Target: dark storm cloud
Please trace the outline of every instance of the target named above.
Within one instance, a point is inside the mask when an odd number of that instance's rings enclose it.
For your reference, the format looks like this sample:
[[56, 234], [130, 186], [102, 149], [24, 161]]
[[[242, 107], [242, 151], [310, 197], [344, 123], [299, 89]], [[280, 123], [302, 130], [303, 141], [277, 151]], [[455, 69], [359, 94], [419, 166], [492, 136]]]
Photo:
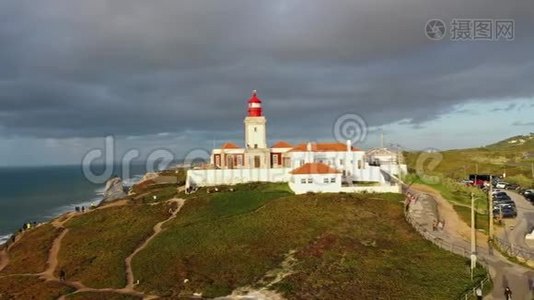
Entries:
[[[310, 138], [319, 135], [328, 135], [336, 117], [345, 112], [358, 112], [372, 127], [407, 119], [416, 128], [444, 113], [453, 111], [455, 106], [470, 101], [506, 100], [534, 95], [534, 86], [530, 82], [534, 75], [533, 1], [529, 0], [499, 1], [430, 1], [424, 0], [394, 1], [42, 1], [0, 1], [0, 127], [5, 135], [23, 135], [43, 137], [101, 136], [106, 134], [137, 135], [173, 132], [217, 136], [226, 130], [240, 134], [246, 99], [252, 89], [258, 89], [269, 118], [269, 127], [276, 136]], [[429, 41], [424, 34], [424, 24], [430, 19], [468, 18], [513, 18], [516, 22], [516, 37], [514, 42], [467, 42]]]

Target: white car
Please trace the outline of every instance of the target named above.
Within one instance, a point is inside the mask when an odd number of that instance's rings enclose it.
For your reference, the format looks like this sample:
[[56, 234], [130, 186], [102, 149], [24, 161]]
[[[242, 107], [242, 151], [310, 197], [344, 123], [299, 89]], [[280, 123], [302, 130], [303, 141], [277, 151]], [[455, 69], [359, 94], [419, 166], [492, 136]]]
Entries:
[[503, 182], [498, 182], [495, 186], [496, 188], [501, 189], [505, 189], [508, 184], [509, 183]]

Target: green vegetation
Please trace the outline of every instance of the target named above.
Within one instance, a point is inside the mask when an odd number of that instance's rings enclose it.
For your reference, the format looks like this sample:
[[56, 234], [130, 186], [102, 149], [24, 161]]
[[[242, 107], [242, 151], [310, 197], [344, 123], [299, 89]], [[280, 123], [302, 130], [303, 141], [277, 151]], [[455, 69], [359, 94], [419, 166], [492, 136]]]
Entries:
[[20, 239], [9, 249], [10, 263], [0, 274], [38, 273], [45, 270], [48, 257], [49, 251], [55, 238], [59, 235], [59, 230], [54, 228], [51, 224], [46, 224], [26, 231], [23, 235], [18, 237]]
[[[479, 174], [490, 174], [500, 176], [506, 172], [506, 181], [517, 183], [525, 187], [534, 187], [534, 175], [533, 171], [534, 157], [534, 135], [526, 136], [516, 136], [494, 144], [478, 148], [451, 150], [440, 152], [442, 159], [434, 169], [430, 166], [418, 166], [423, 168], [425, 173], [438, 173], [453, 179], [466, 179], [468, 175], [476, 173], [477, 169]], [[418, 163], [422, 165], [424, 156], [422, 152], [405, 152], [404, 155], [407, 163], [411, 171], [415, 171]], [[429, 167], [430, 171], [424, 167]], [[516, 143], [512, 143], [515, 139]]]
[[[136, 203], [147, 203], [162, 202], [173, 198], [177, 196], [177, 184], [157, 184], [145, 186], [142, 191], [137, 187], [140, 196], [133, 198]], [[156, 199], [153, 197], [156, 196]]]
[[78, 280], [91, 287], [100, 288], [107, 287], [122, 288], [126, 283], [125, 266], [124, 261], [146, 238], [152, 234], [154, 225], [168, 217], [168, 205], [131, 205], [114, 207], [90, 212], [75, 218], [66, 223], [69, 232], [62, 241], [62, 245], [59, 255], [59, 265], [58, 270], [64, 269], [69, 280]]
[[[343, 299], [360, 298], [429, 299], [448, 299], [458, 297], [471, 286], [466, 259], [442, 250], [420, 236], [404, 219], [402, 202], [403, 194], [318, 194], [294, 195], [286, 184], [255, 183], [239, 185], [204, 189], [189, 195], [178, 216], [164, 225], [164, 230], [133, 258], [133, 272], [140, 283], [135, 289], [170, 299], [189, 298], [193, 293], [200, 292], [205, 297], [224, 296], [239, 288], [246, 290], [265, 287], [275, 290], [289, 299]], [[65, 270], [68, 280], [77, 281], [94, 288], [123, 288], [126, 283], [124, 260], [152, 234], [153, 226], [169, 217], [169, 205], [139, 199], [124, 205], [95, 210], [76, 216], [63, 225], [69, 230], [62, 242], [56, 271]], [[73, 290], [58, 283], [44, 282], [33, 276], [13, 276], [0, 279], [0, 297], [27, 299], [56, 299], [61, 295], [68, 295], [65, 299], [138, 299], [132, 296], [111, 292], [82, 292], [72, 294]], [[44, 225], [28, 232], [10, 252], [12, 263], [7, 267], [18, 272], [39, 272], [43, 270], [49, 248], [59, 232], [50, 225]], [[148, 185], [143, 192], [147, 198], [156, 193], [159, 201], [176, 195], [176, 186]], [[487, 273], [477, 268], [475, 279], [480, 279]], [[35, 264], [29, 268], [20, 269], [23, 263]], [[449, 190], [443, 183], [440, 187], [445, 194]], [[466, 207], [460, 205], [459, 212]]]
[[[329, 194], [291, 195], [283, 185], [238, 185], [233, 192], [199, 193], [188, 199], [178, 217], [167, 224], [167, 229], [133, 259], [134, 274], [140, 281], [138, 289], [168, 297], [190, 296], [194, 292], [202, 292], [205, 297], [225, 296], [240, 287], [263, 285], [270, 280], [264, 275], [280, 266], [288, 254], [294, 249], [297, 262], [292, 266], [294, 273], [273, 286], [289, 298], [308, 299], [347, 299], [357, 296], [364, 298], [427, 299], [429, 294], [434, 299], [449, 299], [460, 295], [470, 284], [465, 259], [442, 250], [420, 237], [404, 220], [401, 202], [404, 196], [396, 194], [355, 195], [351, 194]], [[476, 276], [481, 276], [485, 272], [479, 269]]]
[[50, 300], [57, 299], [62, 295], [73, 292], [73, 289], [56, 282], [49, 282], [40, 280], [36, 277], [28, 276], [15, 276], [11, 277], [0, 278], [0, 299], [41, 299], [45, 300], [50, 299]]

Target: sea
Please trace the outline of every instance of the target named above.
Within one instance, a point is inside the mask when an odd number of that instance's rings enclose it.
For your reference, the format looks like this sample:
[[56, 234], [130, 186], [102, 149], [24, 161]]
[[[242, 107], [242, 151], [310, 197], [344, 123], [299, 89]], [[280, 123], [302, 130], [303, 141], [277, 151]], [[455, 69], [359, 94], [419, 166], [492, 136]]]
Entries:
[[[68, 211], [72, 211], [77, 206], [83, 206], [88, 207], [92, 204], [98, 204], [103, 198], [105, 184], [90, 182], [84, 175], [81, 166], [52, 166], [48, 167], [0, 167], [0, 245], [8, 240], [12, 234], [28, 222], [45, 222]], [[146, 171], [146, 164], [131, 164], [129, 174], [122, 174], [120, 165], [114, 166], [113, 174], [121, 177], [125, 186], [130, 186], [141, 179]]]

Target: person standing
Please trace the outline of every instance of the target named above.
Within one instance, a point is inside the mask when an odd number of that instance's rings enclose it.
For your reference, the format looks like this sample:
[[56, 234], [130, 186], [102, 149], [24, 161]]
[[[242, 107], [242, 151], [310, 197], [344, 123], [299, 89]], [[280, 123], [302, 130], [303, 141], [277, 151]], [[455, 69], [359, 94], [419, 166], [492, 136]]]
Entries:
[[65, 281], [66, 277], [66, 272], [62, 269], [60, 272], [59, 277], [60, 281]]
[[507, 300], [511, 300], [512, 298], [512, 293], [511, 289], [507, 286], [505, 289], [504, 296], [505, 294], [505, 299]]

